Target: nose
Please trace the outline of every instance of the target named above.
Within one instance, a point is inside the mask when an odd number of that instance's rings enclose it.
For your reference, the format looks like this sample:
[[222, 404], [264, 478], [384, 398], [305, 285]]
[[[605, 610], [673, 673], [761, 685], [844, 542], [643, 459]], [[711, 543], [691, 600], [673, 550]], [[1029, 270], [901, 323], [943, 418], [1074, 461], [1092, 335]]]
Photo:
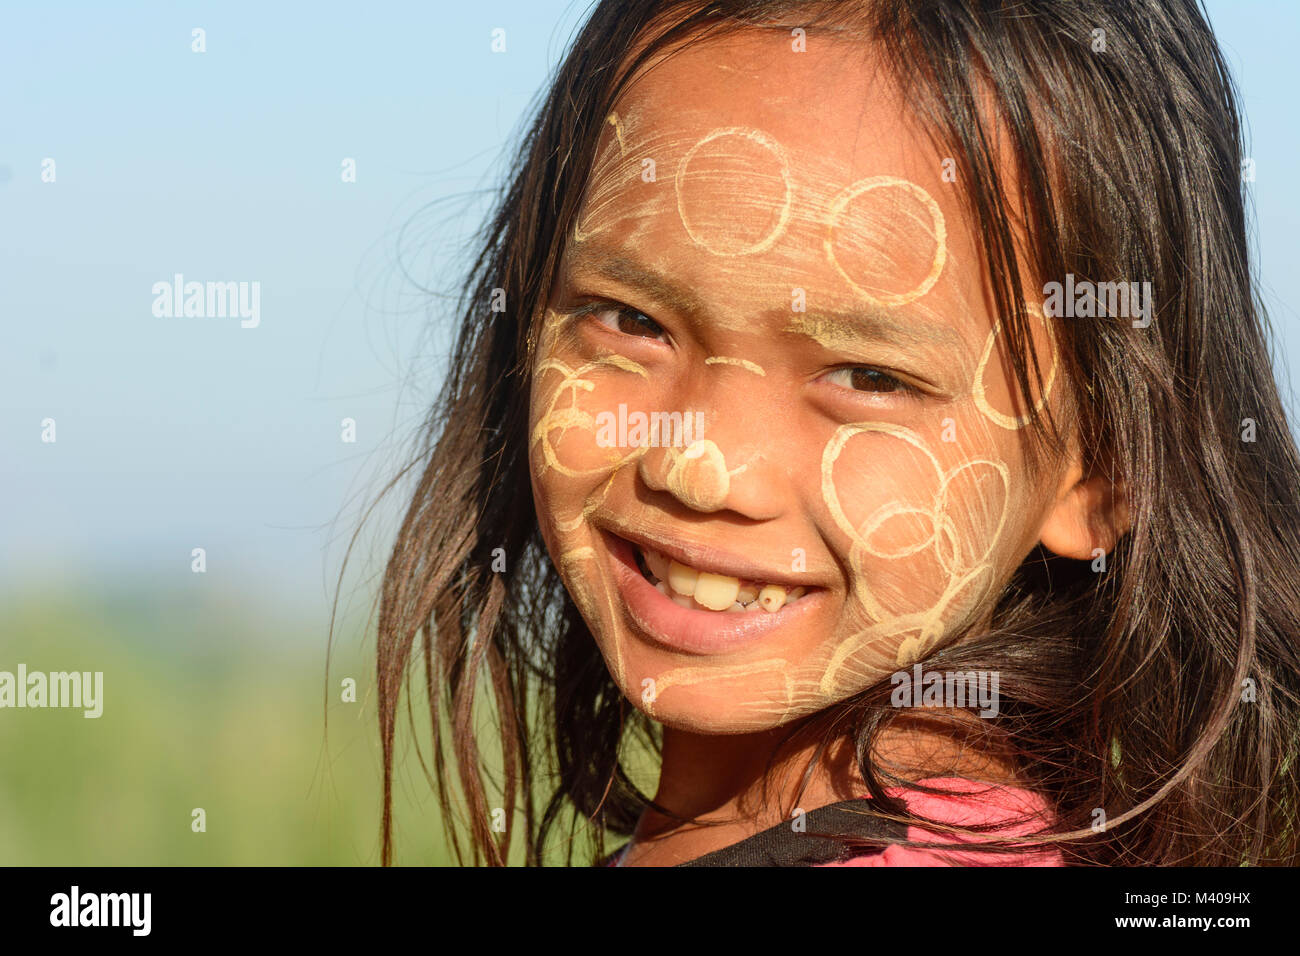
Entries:
[[752, 426], [750, 413], [738, 407], [746, 404], [745, 392], [733, 389], [729, 396], [716, 393], [705, 416], [706, 427], [704, 436], [696, 437], [684, 447], [650, 448], [638, 461], [638, 474], [646, 487], [667, 493], [692, 510], [703, 513], [712, 513], [729, 510], [752, 520], [769, 520], [783, 513], [790, 494], [788, 473], [776, 465], [754, 437], [763, 433]]
[[730, 476], [725, 458], [716, 444], [710, 439], [697, 439], [679, 454], [670, 454], [670, 462], [666, 477], [666, 488], [677, 498], [696, 510], [710, 512], [722, 508], [730, 492]]

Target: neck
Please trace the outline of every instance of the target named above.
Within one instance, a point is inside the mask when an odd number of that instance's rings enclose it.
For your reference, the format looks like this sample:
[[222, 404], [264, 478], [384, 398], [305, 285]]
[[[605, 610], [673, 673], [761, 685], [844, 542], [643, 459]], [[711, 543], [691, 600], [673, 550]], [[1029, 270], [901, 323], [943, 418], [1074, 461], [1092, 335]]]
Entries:
[[[628, 865], [677, 865], [731, 844], [790, 819], [793, 813], [866, 796], [866, 786], [857, 767], [852, 741], [844, 736], [824, 745], [818, 723], [811, 719], [794, 728], [788, 726], [753, 734], [713, 735], [664, 726], [661, 771], [654, 802], [668, 812], [647, 809], [640, 818], [624, 861]], [[911, 778], [953, 775], [1006, 783], [1017, 782], [1010, 758], [996, 756], [981, 737], [987, 726], [966, 711], [944, 711], [893, 722], [880, 736], [873, 751], [873, 764], [882, 770]]]
[[811, 723], [794, 728], [784, 727], [758, 733], [731, 735], [711, 735], [668, 727], [663, 728], [661, 773], [654, 801], [669, 813], [648, 809], [640, 818], [626, 862], [642, 865], [675, 865], [731, 844], [788, 819], [796, 809], [807, 810], [864, 794], [865, 788], [853, 767], [851, 748], [840, 745], [824, 749]]

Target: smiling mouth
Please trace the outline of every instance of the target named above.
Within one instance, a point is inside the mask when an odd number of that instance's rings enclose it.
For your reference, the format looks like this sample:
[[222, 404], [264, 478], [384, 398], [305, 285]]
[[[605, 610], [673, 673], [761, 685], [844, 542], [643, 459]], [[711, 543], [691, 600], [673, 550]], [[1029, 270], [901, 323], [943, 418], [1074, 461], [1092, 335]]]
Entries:
[[691, 609], [729, 613], [775, 613], [803, 598], [809, 589], [801, 586], [790, 588], [780, 585], [755, 581], [697, 569], [670, 558], [649, 547], [629, 542], [633, 550], [637, 566], [646, 580], [662, 594], [680, 606]]
[[710, 557], [707, 547], [673, 547], [680, 558], [698, 551], [713, 569], [690, 566], [657, 550], [644, 538], [635, 542], [605, 529], [600, 532], [608, 550], [610, 571], [623, 604], [623, 620], [633, 633], [663, 649], [685, 654], [708, 656], [744, 653], [758, 645], [781, 646], [784, 641], [796, 641], [819, 630], [819, 623], [829, 611], [828, 588], [810, 584], [802, 587], [789, 580], [767, 583], [720, 573], [724, 569], [755, 575], [765, 570], [741, 554], [717, 554]]

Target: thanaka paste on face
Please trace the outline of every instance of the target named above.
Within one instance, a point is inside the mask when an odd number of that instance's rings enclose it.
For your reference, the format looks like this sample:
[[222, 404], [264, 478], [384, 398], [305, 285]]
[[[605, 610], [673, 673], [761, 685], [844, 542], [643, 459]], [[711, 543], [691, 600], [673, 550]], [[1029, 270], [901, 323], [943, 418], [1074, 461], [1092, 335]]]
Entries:
[[[906, 304], [928, 293], [941, 275], [947, 255], [945, 219], [936, 201], [920, 185], [896, 176], [871, 176], [854, 184], [835, 197], [831, 203], [824, 252], [846, 283], [868, 304], [893, 307]], [[921, 249], [921, 263], [928, 259], [928, 267], [918, 281], [907, 274], [907, 264], [897, 261], [898, 249]], [[890, 255], [884, 258], [881, 253], [888, 248]]]
[[975, 372], [972, 384], [972, 397], [977, 407], [985, 417], [999, 427], [1009, 430], [1015, 430], [1027, 427], [1042, 410], [1049, 399], [1056, 379], [1059, 361], [1054, 332], [1041, 307], [1031, 303], [1026, 303], [1026, 308], [1030, 315], [1038, 319], [1044, 330], [1051, 361], [1041, 392], [1029, 412], [1018, 416], [1008, 415], [992, 407], [987, 397], [984, 379], [989, 362], [993, 354], [997, 336], [1001, 333], [1002, 321], [998, 321], [988, 335]]
[[699, 511], [714, 511], [722, 507], [728, 495], [730, 484], [730, 476], [725, 459], [717, 445], [712, 440], [702, 439], [695, 442], [683, 452], [677, 454], [675, 449], [670, 449], [669, 456], [671, 463], [667, 477], [667, 489], [689, 507]]
[[[653, 715], [669, 690], [769, 673], [781, 675], [780, 685], [758, 700], [735, 700], [730, 729], [767, 726], [820, 709], [928, 653], [988, 601], [994, 583], [992, 555], [1002, 540], [1011, 492], [1010, 469], [994, 457], [948, 455], [944, 462], [915, 430], [880, 422], [860, 422], [840, 426], [823, 448], [821, 499], [835, 526], [850, 542], [851, 593], [860, 623], [840, 640], [828, 639], [804, 661], [771, 657], [734, 664], [708, 663], [643, 675], [625, 675], [612, 582], [603, 581], [591, 547], [576, 546], [560, 570], [608, 657], [620, 688]], [[824, 255], [860, 303], [885, 310], [921, 299], [936, 285], [948, 260], [946, 224], [938, 204], [922, 186], [896, 175], [871, 175], [838, 189], [822, 163], [795, 162], [773, 135], [748, 127], [721, 127], [693, 136], [640, 128], [634, 113], [608, 117], [613, 134], [600, 152], [572, 236], [578, 244], [618, 227], [622, 246], [642, 249], [650, 226], [672, 213], [693, 244], [722, 263], [766, 253], [781, 254], [784, 243], [807, 249], [807, 239], [819, 234]], [[645, 468], [643, 446], [588, 467], [564, 465], [550, 437], [554, 431], [594, 430], [594, 416], [578, 408], [578, 391], [592, 393], [601, 366], [650, 378], [643, 366], [615, 353], [571, 367], [544, 350], [536, 372], [559, 378], [535, 407], [541, 409], [532, 433], [542, 461], [539, 479], [549, 467], [569, 478], [608, 475], [598, 495], [586, 500], [580, 516], [554, 525], [564, 539], [589, 540], [588, 516], [599, 506], [619, 470], [633, 463]], [[705, 438], [684, 451], [667, 449], [662, 487], [693, 510], [711, 513], [726, 507], [731, 481], [746, 465], [728, 469], [726, 449]], [[882, 503], [873, 485], [871, 468], [848, 469], [837, 479], [835, 466], [855, 438], [875, 442], [870, 458], [888, 472], [901, 452], [881, 452], [885, 440], [923, 464], [932, 482], [903, 489]], [[1042, 407], [1055, 379], [1055, 359], [1040, 400], [1027, 416], [1014, 419], [992, 408], [982, 382], [1000, 325], [993, 327], [963, 403], [998, 427], [1023, 427]], [[844, 346], [843, 330], [797, 313], [786, 328], [836, 350]], [[644, 178], [644, 156], [675, 164], [670, 190]], [[744, 332], [746, 303], [739, 302], [731, 314], [709, 316], [714, 326]], [[919, 600], [905, 571], [881, 573], [888, 563], [927, 571], [930, 579]], [[765, 376], [765, 370], [747, 358], [711, 356], [704, 363], [736, 365]], [[591, 570], [607, 600], [600, 609], [587, 580], [577, 581], [585, 567]], [[874, 502], [857, 521], [846, 512], [846, 501]], [[654, 699], [644, 700], [638, 691], [644, 677], [654, 681]], [[569, 406], [557, 405], [567, 391]]]
[[[945, 633], [945, 625], [980, 601], [988, 584], [989, 555], [1001, 537], [1009, 480], [1006, 465], [990, 459], [965, 459], [945, 468], [921, 437], [906, 428], [876, 421], [842, 425], [829, 440], [822, 455], [822, 497], [834, 522], [853, 543], [849, 551], [854, 596], [863, 614], [863, 627], [832, 646], [823, 659], [793, 669], [788, 662], [757, 661], [742, 665], [683, 667], [650, 676], [657, 689], [653, 699], [641, 703], [652, 714], [669, 688], [695, 686], [710, 680], [727, 681], [780, 668], [784, 698], [779, 707], [770, 700], [738, 702], [757, 725], [782, 720], [850, 693], [856, 683], [887, 667], [905, 665], [925, 654]], [[562, 462], [549, 438], [556, 428], [593, 429], [595, 417], [572, 405], [558, 406], [558, 396], [594, 389], [593, 381], [580, 377], [602, 366], [644, 377], [644, 369], [633, 361], [589, 361], [573, 369], [562, 361], [546, 358], [538, 368], [562, 373], [534, 430], [534, 441], [543, 451], [541, 462], [567, 476], [608, 474], [598, 495], [588, 500], [581, 515], [569, 522], [556, 520], [557, 531], [578, 532], [593, 509], [599, 505], [619, 468], [643, 457], [647, 448], [633, 448], [615, 462], [587, 469]], [[881, 476], [860, 465], [837, 480], [835, 466], [854, 437], [873, 434], [903, 443], [915, 458], [927, 464], [933, 484], [910, 497], [901, 492], [858, 521], [849, 518], [842, 500], [873, 500], [860, 486], [879, 485]], [[725, 502], [730, 474], [721, 450], [711, 440], [702, 440], [686, 450], [668, 449], [668, 490], [690, 507], [702, 511], [717, 511]], [[866, 560], [904, 561], [924, 552], [944, 576], [930, 603], [909, 608], [876, 593], [868, 585]], [[580, 610], [604, 627], [617, 627], [611, 585], [605, 586], [606, 606], [600, 608], [574, 560], [563, 561], [566, 581], [579, 594]], [[955, 496], [951, 488], [958, 479], [981, 471], [994, 478], [995, 489], [981, 509], [972, 505], [973, 495]], [[902, 457], [898, 451], [881, 454], [878, 448], [871, 456], [888, 473]], [[910, 537], [898, 542], [898, 517], [920, 522]], [[622, 650], [617, 639], [609, 651], [615, 672], [621, 673]], [[568, 558], [594, 559], [590, 546], [567, 552]], [[892, 544], [876, 539], [891, 521], [896, 535]], [[982, 548], [962, 545], [968, 540], [984, 541]], [[966, 508], [965, 520], [951, 512]]]
[[697, 439], [684, 449], [668, 448], [667, 453], [668, 469], [664, 481], [669, 491], [690, 508], [703, 512], [713, 512], [723, 507], [731, 487], [731, 479], [746, 470], [747, 462], [729, 469], [726, 459], [716, 443], [709, 439]]
[[[558, 563], [562, 576], [580, 612], [588, 622], [598, 621], [601, 628], [617, 627], [617, 612], [613, 605], [612, 593], [606, 588], [603, 593], [604, 599], [602, 608], [581, 569], [582, 565], [588, 563], [594, 564], [597, 560], [596, 552], [592, 546], [580, 546], [561, 553]], [[623, 661], [623, 651], [620, 642], [614, 641], [607, 656], [611, 674], [618, 686], [623, 686], [626, 679]]]
[[[793, 684], [787, 673], [788, 667], [787, 661], [775, 657], [744, 664], [709, 667], [684, 667], [667, 671], [652, 679], [653, 694], [642, 693], [642, 702], [649, 712], [653, 714], [655, 702], [668, 690], [674, 687], [690, 686], [705, 682], [723, 685], [728, 681], [764, 673], [770, 673], [780, 676], [784, 683], [784, 692], [779, 703], [771, 705], [771, 713], [784, 714], [794, 694]], [[720, 692], [725, 693], [725, 687], [719, 687]]]
[[728, 257], [753, 255], [770, 249], [783, 235], [791, 216], [794, 193], [786, 150], [769, 135], [753, 128], [732, 127], [712, 130], [694, 144], [678, 163], [675, 179], [677, 211], [683, 226], [693, 242], [714, 255]]
[[710, 356], [705, 359], [705, 365], [722, 364], [736, 366], [744, 369], [760, 376], [765, 376], [766, 372], [761, 366], [747, 359], [724, 356]]
[[[802, 155], [796, 167], [784, 146], [764, 130], [742, 126], [714, 128], [694, 137], [643, 127], [636, 110], [610, 116], [609, 126], [614, 132], [602, 141], [573, 231], [573, 240], [580, 244], [619, 225], [626, 247], [644, 246], [645, 231], [665, 214], [673, 215], [694, 245], [722, 260], [743, 259], [769, 251], [782, 241], [797, 251], [813, 241], [822, 245], [826, 256], [864, 303], [898, 305], [925, 295], [942, 271], [947, 254], [945, 219], [936, 202], [920, 185], [898, 176], [870, 176], [840, 190], [832, 185], [843, 177], [843, 171], [817, 157]], [[744, 309], [709, 316], [717, 327], [745, 330]], [[797, 257], [786, 265], [787, 289], [798, 284], [802, 267]], [[659, 164], [674, 164], [670, 187], [658, 174]]]

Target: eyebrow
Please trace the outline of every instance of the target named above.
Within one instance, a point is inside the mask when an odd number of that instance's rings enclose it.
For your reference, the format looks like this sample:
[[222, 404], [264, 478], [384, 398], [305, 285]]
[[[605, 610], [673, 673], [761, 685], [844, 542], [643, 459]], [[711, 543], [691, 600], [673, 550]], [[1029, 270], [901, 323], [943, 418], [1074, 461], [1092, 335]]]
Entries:
[[[920, 320], [894, 309], [866, 304], [849, 310], [811, 310], [793, 313], [786, 307], [764, 311], [765, 316], [785, 321], [782, 332], [806, 335], [829, 349], [848, 348], [861, 341], [875, 339], [901, 344], [950, 346], [964, 344], [961, 336], [950, 326]], [[702, 300], [691, 291], [645, 264], [614, 251], [596, 246], [575, 252], [567, 273], [587, 272], [600, 276], [647, 295], [657, 303], [679, 314], [698, 320], [709, 312]]]
[[603, 249], [585, 248], [574, 255], [569, 272], [590, 272], [645, 293], [663, 305], [682, 315], [698, 316], [706, 311], [702, 302], [693, 292], [678, 285], [658, 272], [628, 257]]

